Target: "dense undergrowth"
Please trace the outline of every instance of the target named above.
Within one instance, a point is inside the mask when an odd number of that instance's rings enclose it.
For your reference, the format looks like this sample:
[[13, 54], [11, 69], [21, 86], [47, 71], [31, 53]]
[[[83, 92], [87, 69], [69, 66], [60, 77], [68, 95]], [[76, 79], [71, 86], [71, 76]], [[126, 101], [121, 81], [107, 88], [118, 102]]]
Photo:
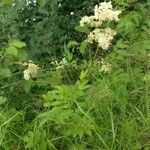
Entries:
[[[93, 17], [94, 6], [104, 1], [96, 0], [36, 0], [38, 2], [22, 0], [1, 0], [0, 3], [0, 150], [105, 150], [146, 150], [150, 149], [150, 39], [150, 5], [149, 1], [143, 0], [112, 0], [113, 10], [118, 10], [119, 20], [115, 17], [110, 22], [111, 15], [103, 22]], [[87, 15], [90, 18], [83, 18]], [[96, 26], [97, 21], [100, 25]], [[107, 37], [104, 41], [105, 36]]]

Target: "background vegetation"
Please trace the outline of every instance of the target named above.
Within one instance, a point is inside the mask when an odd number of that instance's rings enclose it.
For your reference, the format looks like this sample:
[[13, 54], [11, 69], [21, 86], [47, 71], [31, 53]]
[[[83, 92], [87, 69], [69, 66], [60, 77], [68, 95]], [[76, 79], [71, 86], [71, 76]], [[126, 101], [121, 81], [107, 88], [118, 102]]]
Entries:
[[[112, 3], [115, 8], [122, 11], [119, 22], [114, 24], [108, 24], [118, 32], [113, 43], [108, 51], [102, 51], [94, 52], [95, 46], [88, 46], [83, 42], [86, 37], [87, 30], [79, 28], [79, 21], [83, 15], [92, 15], [94, 6], [103, 1], [97, 0], [39, 0], [35, 2], [32, 0], [1, 0], [0, 3], [0, 150], [22, 150], [26, 149], [33, 150], [107, 150], [146, 150], [150, 149], [150, 40], [150, 13], [149, 9], [150, 3], [148, 0], [113, 0]], [[37, 77], [26, 81], [23, 76], [24, 67], [23, 63], [29, 60], [31, 60], [40, 67], [40, 69]], [[97, 63], [103, 58], [111, 64], [112, 68], [111, 73], [105, 73], [100, 71], [101, 67]], [[56, 69], [55, 61], [61, 62], [64, 57], [68, 63], [61, 69]]]

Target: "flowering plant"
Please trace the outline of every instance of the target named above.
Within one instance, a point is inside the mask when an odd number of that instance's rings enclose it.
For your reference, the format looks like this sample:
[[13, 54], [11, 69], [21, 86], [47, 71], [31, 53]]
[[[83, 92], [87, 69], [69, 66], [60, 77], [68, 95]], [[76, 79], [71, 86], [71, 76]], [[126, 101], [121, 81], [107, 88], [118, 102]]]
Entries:
[[103, 29], [102, 26], [104, 22], [109, 21], [119, 21], [119, 19], [118, 17], [121, 12], [122, 11], [114, 10], [111, 3], [112, 2], [103, 2], [98, 5], [95, 6], [94, 11], [94, 15], [90, 16], [85, 16], [81, 18], [80, 22], [80, 26], [87, 26], [92, 27], [95, 29], [89, 33], [87, 39], [85, 40], [89, 43], [93, 43], [94, 42], [98, 43], [98, 47], [100, 47], [104, 50], [107, 50], [111, 44], [111, 42], [116, 34], [116, 31], [112, 30], [113, 29], [107, 28]]

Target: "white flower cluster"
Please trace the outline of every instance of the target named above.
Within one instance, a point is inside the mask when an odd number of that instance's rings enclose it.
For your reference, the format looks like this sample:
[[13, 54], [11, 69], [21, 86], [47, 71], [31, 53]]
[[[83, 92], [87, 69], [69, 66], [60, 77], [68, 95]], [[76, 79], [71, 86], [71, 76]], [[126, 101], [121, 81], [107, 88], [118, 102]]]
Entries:
[[100, 47], [105, 50], [107, 50], [111, 44], [111, 42], [116, 34], [116, 31], [113, 30], [109, 28], [104, 29], [100, 29], [100, 28], [104, 21], [119, 21], [118, 16], [121, 12], [122, 11], [117, 11], [112, 8], [112, 6], [111, 2], [103, 2], [98, 5], [95, 6], [94, 11], [94, 15], [90, 16], [85, 16], [81, 18], [80, 22], [80, 26], [88, 25], [95, 28], [92, 32], [89, 33], [88, 38], [86, 41], [90, 43], [93, 43], [94, 41], [98, 43], [98, 47]]
[[104, 2], [100, 3], [101, 4], [95, 6], [94, 11], [94, 15], [90, 16], [85, 16], [81, 18], [80, 22], [80, 26], [85, 26], [83, 25], [87, 24], [91, 26], [97, 26], [95, 27], [102, 25], [103, 21], [119, 21], [118, 15], [122, 12], [120, 11], [114, 10], [112, 7], [112, 6], [111, 2]]
[[57, 61], [53, 62], [50, 63], [56, 65], [56, 69], [63, 69], [65, 65], [66, 66], [68, 63], [66, 59], [67, 58], [63, 58], [60, 62]]
[[94, 41], [97, 42], [99, 47], [102, 47], [102, 49], [107, 50], [111, 44], [111, 42], [116, 34], [116, 31], [113, 30], [109, 28], [105, 28], [107, 29], [95, 29], [91, 32], [90, 33], [88, 36], [87, 40], [86, 41], [90, 43], [93, 43]]
[[25, 69], [23, 73], [24, 73], [24, 78], [25, 80], [29, 80], [31, 78], [37, 77], [36, 76], [39, 70], [39, 67], [36, 65], [31, 61], [28, 63], [24, 65], [27, 65], [27, 69]]
[[95, 17], [96, 16], [85, 16], [81, 18], [80, 22], [80, 26], [83, 26], [87, 24], [92, 27], [97, 27], [102, 25], [102, 22], [101, 21], [97, 21]]
[[106, 62], [103, 58], [100, 63], [101, 69], [100, 67], [100, 72], [111, 72], [112, 68], [112, 65], [108, 62]]
[[119, 21], [118, 15], [122, 12], [120, 11], [114, 10], [112, 7], [112, 6], [111, 2], [103, 2], [99, 4], [99, 5], [100, 6], [96, 5], [94, 11], [95, 17], [97, 20], [104, 21], [110, 21], [108, 20], [112, 21], [114, 20], [115, 21]]

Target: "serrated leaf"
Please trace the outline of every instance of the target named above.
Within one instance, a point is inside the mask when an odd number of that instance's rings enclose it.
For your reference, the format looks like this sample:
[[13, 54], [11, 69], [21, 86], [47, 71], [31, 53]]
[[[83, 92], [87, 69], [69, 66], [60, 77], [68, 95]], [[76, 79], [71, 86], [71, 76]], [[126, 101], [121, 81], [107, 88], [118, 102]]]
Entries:
[[83, 71], [85, 70], [82, 70], [79, 77], [81, 81], [82, 80], [85, 79], [88, 75], [88, 68], [87, 70]]
[[89, 33], [90, 31], [90, 29], [85, 26], [77, 26], [76, 25], [75, 30], [82, 33]]

